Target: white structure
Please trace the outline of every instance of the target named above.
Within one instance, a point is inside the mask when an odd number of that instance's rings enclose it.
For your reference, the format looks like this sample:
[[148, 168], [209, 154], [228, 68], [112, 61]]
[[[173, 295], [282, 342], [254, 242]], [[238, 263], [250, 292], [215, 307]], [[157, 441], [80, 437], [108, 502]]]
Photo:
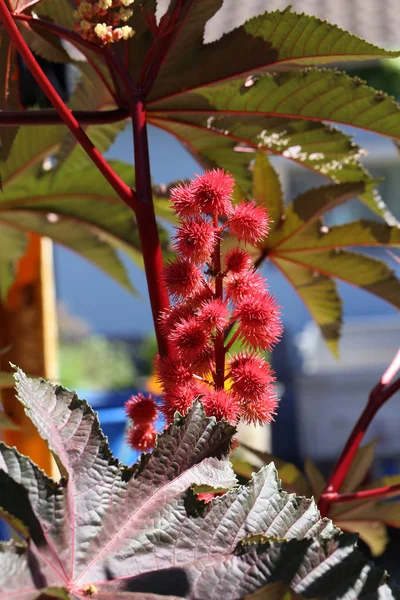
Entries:
[[[342, 336], [340, 360], [336, 361], [327, 348], [314, 324], [308, 325], [298, 337], [298, 346], [304, 358], [303, 367], [295, 382], [300, 449], [302, 456], [308, 456], [317, 461], [329, 461], [336, 460], [351, 430], [361, 413], [371, 391], [395, 355], [400, 345], [400, 320], [397, 316], [388, 318], [366, 318], [350, 320], [344, 327]], [[377, 456], [381, 458], [400, 457], [400, 398], [397, 394], [377, 414], [366, 436], [366, 440], [377, 439]]]

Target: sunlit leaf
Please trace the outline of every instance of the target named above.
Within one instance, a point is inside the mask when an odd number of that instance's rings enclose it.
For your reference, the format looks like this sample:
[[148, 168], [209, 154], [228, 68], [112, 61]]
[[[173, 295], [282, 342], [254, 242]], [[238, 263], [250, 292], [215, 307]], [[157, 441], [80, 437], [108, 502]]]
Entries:
[[276, 229], [280, 222], [281, 217], [284, 211], [284, 204], [283, 193], [279, 177], [266, 154], [262, 152], [257, 152], [253, 170], [253, 179], [252, 196], [258, 203], [266, 206], [271, 220], [270, 232]]

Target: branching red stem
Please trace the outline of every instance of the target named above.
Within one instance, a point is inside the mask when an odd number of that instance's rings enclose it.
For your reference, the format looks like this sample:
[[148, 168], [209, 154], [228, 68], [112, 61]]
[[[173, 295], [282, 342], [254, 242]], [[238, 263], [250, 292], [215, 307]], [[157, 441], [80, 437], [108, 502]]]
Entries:
[[137, 96], [132, 98], [131, 107], [131, 114], [133, 122], [136, 187], [138, 199], [138, 205], [136, 209], [136, 219], [141, 242], [148, 288], [159, 352], [161, 356], [167, 355], [169, 350], [168, 341], [160, 326], [159, 317], [161, 312], [169, 307], [169, 298], [164, 282], [164, 264], [154, 209], [151, 179], [145, 109], [143, 100]]
[[399, 366], [398, 353], [381, 379], [371, 392], [366, 407], [355, 425], [328, 481], [318, 504], [321, 516], [327, 516], [331, 502], [336, 500], [329, 499], [339, 492], [341, 486], [348, 472], [367, 429], [376, 414], [383, 404], [389, 400], [400, 388], [400, 378], [389, 385], [388, 373], [393, 377], [397, 373], [393, 365]]
[[400, 494], [400, 484], [395, 484], [367, 490], [363, 490], [353, 493], [340, 494], [335, 492], [331, 493], [325, 493], [321, 495], [321, 499], [330, 503], [346, 503], [374, 498], [382, 498], [390, 496], [394, 494]]
[[117, 175], [94, 145], [81, 127], [76, 119], [51, 84], [36, 60], [14, 22], [4, 0], [0, 0], [0, 18], [13, 43], [25, 62], [31, 73], [46, 96], [54, 107], [61, 118], [98, 168], [122, 200], [129, 206], [134, 209], [137, 204], [135, 192]]

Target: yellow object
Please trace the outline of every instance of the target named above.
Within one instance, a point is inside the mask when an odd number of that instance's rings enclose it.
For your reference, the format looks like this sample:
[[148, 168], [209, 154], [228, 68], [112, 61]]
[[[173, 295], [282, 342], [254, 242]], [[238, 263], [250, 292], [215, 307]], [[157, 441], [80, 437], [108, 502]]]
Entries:
[[[31, 376], [42, 376], [50, 380], [57, 380], [57, 327], [52, 254], [52, 242], [46, 238], [41, 238], [34, 234], [30, 234], [27, 252], [18, 264], [16, 279], [8, 293], [7, 302], [0, 304], [0, 347], [8, 351], [0, 355], [0, 371], [11, 371], [10, 362], [18, 366]], [[4, 410], [14, 423], [19, 426], [19, 430], [4, 430], [1, 437], [8, 445], [16, 447], [23, 454], [28, 456], [50, 475], [55, 473], [54, 462], [45, 442], [39, 436], [31, 422], [25, 414], [22, 406], [15, 397], [14, 388], [2, 389], [1, 399]]]

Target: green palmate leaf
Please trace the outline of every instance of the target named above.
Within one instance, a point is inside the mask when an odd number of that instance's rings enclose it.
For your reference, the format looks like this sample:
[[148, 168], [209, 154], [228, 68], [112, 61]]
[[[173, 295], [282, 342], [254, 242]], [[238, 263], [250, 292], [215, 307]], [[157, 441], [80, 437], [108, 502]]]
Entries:
[[[400, 108], [392, 98], [367, 86], [360, 80], [352, 78], [345, 73], [333, 70], [310, 69], [307, 70], [275, 74], [264, 74], [247, 86], [241, 81], [235, 81], [199, 88], [193, 92], [185, 92], [174, 98], [157, 101], [150, 104], [152, 111], [168, 116], [173, 110], [172, 117], [182, 111], [196, 114], [201, 113], [237, 114], [238, 118], [253, 115], [304, 119], [321, 120], [350, 125], [386, 135], [400, 140]], [[303, 152], [304, 148], [288, 146], [283, 151], [295, 158]]]
[[[334, 278], [338, 278], [363, 288], [399, 307], [400, 303], [400, 284], [392, 271], [383, 263], [363, 255], [342, 251], [343, 247], [366, 246], [397, 247], [400, 243], [400, 229], [396, 226], [391, 226], [373, 221], [362, 220], [330, 228], [325, 226], [322, 218], [324, 214], [355, 196], [366, 192], [373, 184], [359, 181], [325, 186], [321, 188], [311, 189], [300, 195], [286, 208], [276, 228], [270, 234], [262, 246], [261, 252], [255, 260], [267, 257], [274, 263], [293, 286], [313, 317], [332, 352], [337, 356], [342, 319], [342, 303], [337, 291]], [[265, 204], [269, 209], [268, 199]]]
[[338, 345], [342, 323], [342, 302], [337, 290], [335, 281], [329, 277], [321, 274], [317, 271], [283, 260], [278, 257], [273, 257], [273, 262], [293, 286], [295, 290], [309, 311], [311, 316], [319, 327], [322, 334], [328, 346], [336, 357], [338, 355]]
[[[237, 184], [245, 194], [250, 195], [252, 190], [251, 175], [251, 162], [261, 145], [270, 153], [281, 156], [290, 148], [303, 148], [301, 153], [287, 153], [285, 157], [336, 182], [363, 182], [365, 186], [360, 198], [372, 211], [387, 218], [393, 218], [372, 188], [372, 179], [358, 161], [359, 155], [359, 148], [353, 144], [348, 136], [337, 130], [320, 123], [289, 119], [252, 116], [245, 119], [217, 114], [208, 116], [176, 115], [161, 119], [149, 113], [150, 123], [171, 133], [179, 139], [204, 168], [221, 167], [233, 173]], [[323, 148], [323, 152], [316, 151], [317, 148]]]
[[[388, 52], [364, 41], [335, 26], [311, 16], [292, 13], [290, 9], [263, 14], [247, 21], [244, 25], [225, 35], [215, 42], [203, 45], [204, 29], [207, 21], [222, 7], [222, 0], [185, 0], [183, 13], [176, 26], [176, 34], [166, 59], [163, 64], [151, 94], [152, 99], [168, 96], [181, 91], [230, 78], [244, 78], [246, 73], [253, 74], [265, 70], [289, 70], [301, 67], [345, 61], [363, 60], [398, 56], [397, 52]], [[230, 0], [229, 4], [232, 11], [237, 10], [240, 5], [240, 0]], [[229, 56], [229, 60], [215, 60], [215, 56]], [[170, 15], [174, 9], [174, 3], [170, 4]]]
[[268, 207], [269, 216], [271, 220], [270, 233], [276, 229], [284, 212], [284, 202], [282, 189], [278, 175], [269, 160], [266, 154], [262, 152], [257, 152], [253, 170], [253, 179], [252, 196], [258, 203]]
[[291, 254], [283, 252], [279, 255], [281, 259], [311, 269], [328, 276], [337, 278], [357, 286], [383, 299], [399, 308], [400, 304], [400, 283], [390, 268], [384, 263], [363, 254], [339, 250], [330, 251], [302, 252], [296, 252], [296, 258]]
[[[29, 538], [28, 547], [2, 546], [0, 556], [0, 598], [7, 598], [10, 592], [24, 600], [34, 600], [42, 593], [54, 593], [59, 597], [82, 600], [91, 594], [99, 598], [155, 600], [157, 596], [203, 600], [213, 595], [238, 600], [270, 583], [283, 580], [294, 592], [308, 597], [347, 598], [367, 598], [379, 593], [380, 597], [395, 598], [383, 572], [369, 564], [355, 548], [355, 536], [340, 533], [328, 519], [321, 519], [313, 501], [281, 491], [273, 464], [263, 468], [247, 486], [237, 486], [205, 506], [188, 491], [189, 486], [210, 486], [227, 489], [235, 482], [227, 455], [234, 427], [207, 417], [198, 402], [184, 419], [177, 415], [174, 423], [159, 437], [153, 452], [132, 468], [126, 467], [113, 458], [92, 410], [72, 393], [41, 380], [29, 380], [20, 370], [17, 375], [18, 393], [27, 413], [47, 442], [57, 461], [64, 479], [54, 482], [15, 449], [0, 444], [0, 506], [9, 519], [22, 523]], [[10, 572], [17, 574], [10, 587]]]
[[19, 22], [20, 30], [26, 42], [35, 54], [52, 62], [67, 63], [71, 61], [70, 56], [63, 47], [60, 38], [42, 27], [36, 27], [36, 23]]
[[[78, 110], [99, 111], [116, 107], [115, 100], [99, 75], [90, 64], [79, 63], [80, 78], [73, 95], [68, 103], [68, 107], [72, 110]], [[91, 164], [91, 160], [77, 141], [73, 134], [68, 131], [63, 139], [59, 150], [56, 155], [57, 165], [61, 166], [66, 161], [70, 169], [74, 170], [77, 165]], [[100, 152], [106, 152], [117, 136], [126, 126], [126, 121], [119, 121], [114, 123], [84, 128], [93, 143]], [[97, 61], [96, 66], [100, 74], [112, 89], [112, 84], [108, 69]], [[67, 161], [74, 149], [74, 161]]]

